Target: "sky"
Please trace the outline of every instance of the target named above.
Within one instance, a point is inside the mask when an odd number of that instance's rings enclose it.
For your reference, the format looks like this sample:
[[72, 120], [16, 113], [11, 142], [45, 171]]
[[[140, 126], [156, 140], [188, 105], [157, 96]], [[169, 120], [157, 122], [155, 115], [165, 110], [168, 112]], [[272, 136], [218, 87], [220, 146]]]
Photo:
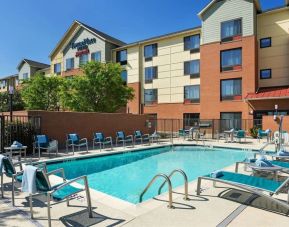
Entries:
[[[197, 15], [211, 0], [48, 0], [9, 0], [1, 2], [0, 11], [0, 78], [17, 73], [17, 66], [24, 57], [33, 60], [49, 64], [49, 55], [74, 20], [78, 20], [121, 40], [128, 43], [163, 34], [194, 27], [200, 25], [200, 21]], [[262, 10], [272, 8], [284, 5], [285, 0], [261, 0]]]

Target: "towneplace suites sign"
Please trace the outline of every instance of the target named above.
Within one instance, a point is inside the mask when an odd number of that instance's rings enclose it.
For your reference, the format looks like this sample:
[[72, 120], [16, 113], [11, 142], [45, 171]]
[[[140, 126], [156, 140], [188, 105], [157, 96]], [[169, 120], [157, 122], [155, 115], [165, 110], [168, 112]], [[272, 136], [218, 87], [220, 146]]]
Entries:
[[78, 57], [84, 54], [88, 54], [89, 52], [88, 46], [96, 43], [96, 38], [92, 38], [92, 39], [87, 38], [80, 42], [74, 43], [72, 43], [70, 44], [72, 49], [77, 49], [77, 51], [75, 55], [77, 57]]

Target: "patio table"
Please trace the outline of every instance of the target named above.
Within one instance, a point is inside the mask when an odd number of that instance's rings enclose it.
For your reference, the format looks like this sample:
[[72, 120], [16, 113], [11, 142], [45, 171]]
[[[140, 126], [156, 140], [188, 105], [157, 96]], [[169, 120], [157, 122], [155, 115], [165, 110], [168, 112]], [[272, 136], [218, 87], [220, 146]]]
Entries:
[[[226, 131], [224, 131], [225, 137], [226, 137], [226, 142], [230, 142], [233, 143], [234, 141], [234, 131], [230, 130]], [[228, 138], [229, 137], [230, 137], [230, 141], [227, 140]]]
[[13, 147], [9, 146], [11, 147], [4, 147], [4, 150], [8, 152], [9, 152], [10, 155], [9, 155], [11, 158], [12, 160], [12, 155], [15, 153], [19, 153], [21, 156], [23, 152], [25, 160], [26, 158], [26, 154], [27, 146]]

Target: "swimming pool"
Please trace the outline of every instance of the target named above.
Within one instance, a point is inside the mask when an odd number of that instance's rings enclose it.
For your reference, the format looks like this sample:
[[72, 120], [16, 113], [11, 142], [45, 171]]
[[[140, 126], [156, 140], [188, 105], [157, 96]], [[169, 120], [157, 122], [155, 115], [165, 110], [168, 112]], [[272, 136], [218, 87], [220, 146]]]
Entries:
[[[246, 152], [236, 149], [214, 148], [211, 149], [197, 146], [176, 146], [172, 148], [170, 145], [165, 147], [155, 148], [132, 152], [127, 152], [118, 154], [82, 159], [71, 160], [48, 164], [49, 171], [59, 168], [64, 168], [66, 177], [70, 179], [87, 174], [90, 188], [94, 189], [135, 204], [139, 202], [139, 195], [149, 182], [156, 174], [161, 173], [169, 174], [173, 169], [180, 169], [184, 170], [188, 177], [189, 181], [195, 180], [198, 176], [207, 174], [211, 172], [231, 165], [238, 161], [244, 160], [246, 156]], [[158, 189], [163, 181], [163, 179], [158, 179], [146, 193], [142, 201], [147, 200], [157, 195]], [[174, 188], [183, 184], [183, 178], [179, 175], [175, 175], [172, 179], [172, 184]], [[161, 192], [168, 191], [165, 186]]]

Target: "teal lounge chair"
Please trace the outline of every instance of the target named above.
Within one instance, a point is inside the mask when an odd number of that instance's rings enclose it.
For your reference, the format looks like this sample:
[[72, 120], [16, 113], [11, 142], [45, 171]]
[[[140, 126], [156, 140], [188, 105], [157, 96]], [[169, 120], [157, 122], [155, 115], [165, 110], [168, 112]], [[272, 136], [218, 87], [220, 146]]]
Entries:
[[134, 132], [134, 142], [137, 143], [137, 141], [141, 141], [140, 142], [142, 145], [144, 142], [148, 142], [146, 143], [150, 144], [150, 135], [148, 134], [143, 134], [142, 131], [138, 130]]
[[80, 138], [78, 134], [74, 133], [72, 133], [67, 135], [66, 146], [66, 151], [68, 152], [69, 147], [72, 147], [73, 154], [74, 156], [75, 147], [79, 147], [78, 148], [79, 151], [81, 146], [82, 147], [85, 146], [88, 154], [88, 143], [87, 138]]
[[[202, 180], [207, 180], [211, 181], [215, 183], [217, 182], [229, 185], [240, 188], [266, 198], [271, 201], [273, 201], [286, 208], [289, 209], [289, 197], [287, 203], [278, 199], [273, 198], [272, 195], [277, 194], [289, 183], [289, 178], [282, 182], [277, 181], [273, 180], [269, 180], [264, 178], [252, 176], [236, 173], [224, 171], [221, 171], [218, 177], [212, 177], [211, 174], [198, 178], [197, 189], [197, 195], [200, 195], [201, 191], [201, 184]], [[271, 195], [266, 194], [262, 192], [267, 192]], [[289, 195], [289, 190], [288, 193]]]
[[103, 133], [99, 132], [97, 132], [93, 134], [93, 150], [95, 147], [95, 145], [99, 144], [100, 150], [101, 150], [103, 146], [103, 149], [105, 149], [105, 145], [110, 145], [112, 151], [113, 148], [112, 137], [105, 137]]
[[122, 143], [123, 145], [123, 147], [125, 147], [127, 143], [131, 143], [132, 145], [132, 147], [134, 147], [134, 143], [133, 136], [131, 135], [124, 135], [126, 134], [122, 131], [118, 131], [116, 134], [116, 145], [118, 145], [118, 143]]
[[269, 129], [266, 130], [258, 129], [258, 133], [257, 136], [259, 143], [261, 138], [262, 139], [264, 137], [268, 138], [267, 139], [267, 142], [271, 141], [270, 140], [271, 134], [271, 130]]
[[39, 160], [41, 156], [41, 150], [47, 150], [50, 157], [50, 152], [54, 150], [55, 150], [56, 154], [57, 157], [58, 153], [58, 141], [56, 140], [52, 140], [46, 135], [36, 135], [34, 139], [35, 140], [33, 144], [33, 154], [35, 154], [36, 149], [38, 150], [39, 154]]
[[[90, 193], [88, 185], [87, 176], [81, 176], [71, 180], [67, 181], [64, 173], [64, 169], [57, 169], [48, 173], [43, 170], [37, 169], [36, 174], [36, 187], [38, 192], [35, 194], [29, 194], [29, 200], [31, 216], [33, 220], [33, 206], [32, 202], [33, 196], [42, 194], [46, 195], [47, 201], [48, 225], [50, 227], [51, 227], [51, 215], [50, 211], [51, 207], [51, 201], [55, 201], [55, 204], [60, 202], [66, 199], [67, 205], [69, 205], [69, 201], [73, 195], [85, 191], [86, 193], [87, 206], [88, 206], [89, 217], [92, 218], [92, 210]], [[58, 174], [60, 173], [63, 179], [63, 183], [58, 184], [54, 186], [51, 186], [49, 180], [49, 176], [53, 174]], [[72, 184], [82, 180], [84, 186], [78, 187], [72, 186]]]
[[246, 132], [243, 130], [240, 130], [236, 131], [234, 135], [235, 136], [235, 140], [236, 138], [239, 142], [240, 143], [241, 143], [241, 139], [245, 139], [246, 137]]

